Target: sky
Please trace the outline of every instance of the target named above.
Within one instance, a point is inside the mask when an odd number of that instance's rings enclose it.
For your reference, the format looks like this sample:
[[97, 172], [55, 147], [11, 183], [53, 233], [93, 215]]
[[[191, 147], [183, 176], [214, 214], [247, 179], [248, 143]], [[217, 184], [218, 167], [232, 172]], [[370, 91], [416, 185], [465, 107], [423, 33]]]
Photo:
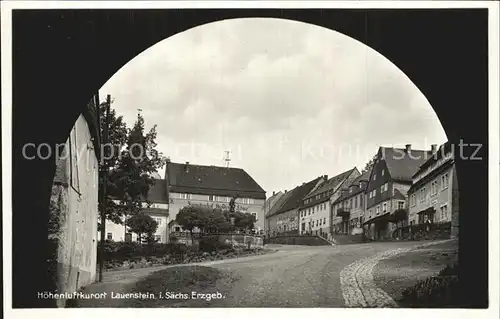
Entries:
[[[380, 146], [402, 147], [411, 143], [413, 149], [430, 149], [430, 144], [442, 144], [447, 140], [443, 127], [427, 99], [401, 70], [382, 55], [360, 42], [338, 32], [305, 23], [278, 19], [248, 18], [221, 21], [204, 25], [179, 33], [156, 44], [135, 57], [110, 78], [100, 90], [100, 96], [111, 95], [114, 100], [112, 107], [132, 126], [140, 109], [147, 129], [156, 124], [158, 133], [158, 149], [173, 162], [224, 166], [225, 151], [230, 151], [230, 166], [244, 168], [269, 195], [274, 191], [290, 190], [321, 175], [333, 176], [356, 166], [361, 171]], [[164, 176], [164, 168], [159, 173]]]

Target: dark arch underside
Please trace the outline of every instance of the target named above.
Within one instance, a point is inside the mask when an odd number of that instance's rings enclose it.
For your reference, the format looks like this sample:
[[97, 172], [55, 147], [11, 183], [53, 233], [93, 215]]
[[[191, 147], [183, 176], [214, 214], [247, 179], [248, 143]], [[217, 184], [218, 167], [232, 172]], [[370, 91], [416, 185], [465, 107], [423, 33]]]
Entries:
[[[170, 36], [196, 26], [224, 19], [250, 17], [272, 17], [306, 22], [335, 30], [367, 44], [397, 65], [417, 86], [427, 98], [438, 116], [451, 142], [480, 143], [484, 145], [476, 156], [483, 156], [483, 161], [469, 161], [457, 160], [460, 192], [460, 226], [460, 257], [468, 293], [465, 305], [472, 307], [487, 307], [487, 256], [488, 150], [487, 29], [487, 9], [445, 10], [291, 10], [236, 9], [228, 10], [198, 10], [14, 10], [13, 15], [13, 263], [13, 307], [46, 307], [52, 305], [50, 301], [37, 298], [37, 293], [45, 290], [47, 286], [45, 263], [47, 228], [39, 227], [47, 222], [49, 197], [55, 167], [52, 161], [22, 159], [21, 150], [24, 143], [59, 143], [64, 142], [75, 120], [93, 94], [119, 69], [138, 54], [158, 42]], [[465, 149], [465, 155], [473, 153], [475, 148]]]

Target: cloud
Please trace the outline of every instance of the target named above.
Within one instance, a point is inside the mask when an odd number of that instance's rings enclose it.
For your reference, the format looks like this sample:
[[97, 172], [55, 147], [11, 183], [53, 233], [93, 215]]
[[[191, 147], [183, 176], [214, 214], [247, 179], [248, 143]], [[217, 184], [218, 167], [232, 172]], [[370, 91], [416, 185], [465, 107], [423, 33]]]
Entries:
[[[244, 168], [267, 190], [287, 189], [324, 174], [332, 176], [356, 165], [360, 168], [376, 152], [378, 145], [411, 143], [416, 147], [426, 147], [426, 143], [442, 143], [447, 139], [437, 117], [426, 99], [410, 80], [391, 62], [362, 43], [336, 32], [312, 25], [286, 20], [253, 18], [222, 21], [205, 25], [180, 33], [153, 46], [132, 60], [113, 76], [101, 89], [102, 94], [111, 94], [115, 99], [114, 106], [130, 125], [134, 121], [138, 108], [142, 108], [147, 125], [158, 124], [158, 140], [160, 149], [175, 161], [188, 161], [201, 164], [222, 165], [223, 150], [231, 149], [233, 158], [232, 165]], [[338, 155], [341, 145], [367, 150], [361, 155]]]

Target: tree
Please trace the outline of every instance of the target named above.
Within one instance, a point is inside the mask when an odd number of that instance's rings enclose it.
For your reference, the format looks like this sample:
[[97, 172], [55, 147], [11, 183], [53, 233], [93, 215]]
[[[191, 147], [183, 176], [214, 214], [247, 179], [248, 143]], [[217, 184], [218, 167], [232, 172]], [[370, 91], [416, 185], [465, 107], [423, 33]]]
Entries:
[[[157, 230], [158, 224], [154, 219], [147, 215], [141, 212], [137, 214], [133, 215], [127, 220], [126, 224], [131, 232], [137, 234], [139, 238], [141, 243], [146, 242], [144, 243], [152, 244], [154, 241], [154, 234]], [[142, 236], [145, 235], [145, 237]]]
[[[107, 195], [105, 199], [107, 204], [106, 215], [106, 219], [118, 224], [122, 224], [123, 207], [113, 202], [112, 198], [117, 196], [118, 191], [116, 186], [113, 182], [113, 170], [117, 168], [121, 152], [126, 144], [128, 136], [128, 130], [122, 116], [118, 116], [115, 110], [110, 107], [108, 137], [108, 142], [102, 145], [102, 150], [101, 159], [99, 163], [100, 170], [104, 171], [107, 169], [108, 173], [106, 177], [102, 173], [99, 178], [99, 190], [102, 191], [105, 179], [107, 183]], [[100, 104], [99, 110], [100, 114], [100, 133], [104, 138], [104, 129], [106, 122], [106, 102]], [[102, 212], [103, 206], [103, 202], [99, 201], [99, 211]]]
[[156, 125], [152, 127], [148, 133], [144, 134], [144, 118], [139, 114], [133, 128], [127, 131], [127, 137], [125, 145], [122, 148], [114, 168], [110, 173], [109, 177], [110, 185], [110, 197], [117, 199], [120, 203], [118, 208], [113, 212], [121, 222], [123, 215], [125, 220], [128, 216], [132, 216], [140, 212], [144, 203], [148, 206], [150, 206], [147, 196], [150, 188], [154, 182], [152, 175], [165, 165], [165, 158], [161, 153], [156, 150], [157, 145], [155, 141], [157, 135], [156, 130]]
[[185, 206], [187, 207], [182, 208], [176, 216], [176, 221], [182, 228], [188, 230], [190, 233], [192, 239], [193, 237], [193, 232], [194, 228], [202, 228], [206, 219], [205, 220], [206, 209], [201, 207]]
[[254, 228], [254, 224], [256, 220], [254, 215], [247, 213], [243, 213], [238, 211], [234, 213], [235, 222], [234, 226], [238, 229], [244, 231], [251, 230]]
[[209, 233], [218, 232], [224, 232], [230, 230], [231, 226], [221, 209], [214, 209], [209, 211], [205, 218], [203, 228], [204, 231]]

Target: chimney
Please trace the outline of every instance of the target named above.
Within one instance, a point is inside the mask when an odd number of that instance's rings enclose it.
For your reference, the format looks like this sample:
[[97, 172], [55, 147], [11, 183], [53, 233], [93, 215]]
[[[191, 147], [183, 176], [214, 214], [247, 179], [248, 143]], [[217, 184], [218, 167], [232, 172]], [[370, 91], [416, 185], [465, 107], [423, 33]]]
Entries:
[[275, 191], [273, 191], [273, 197], [275, 195]]
[[166, 159], [166, 163], [170, 163], [171, 162], [170, 157], [167, 157]]
[[286, 193], [287, 193], [287, 190], [283, 191]]
[[189, 162], [185, 162], [185, 172], [188, 173], [189, 171]]
[[328, 175], [324, 175], [325, 180], [328, 180]]
[[411, 151], [411, 144], [407, 144], [406, 143], [405, 148], [406, 153], [410, 153]]
[[431, 151], [433, 155], [437, 150], [437, 144], [432, 144], [431, 147]]

